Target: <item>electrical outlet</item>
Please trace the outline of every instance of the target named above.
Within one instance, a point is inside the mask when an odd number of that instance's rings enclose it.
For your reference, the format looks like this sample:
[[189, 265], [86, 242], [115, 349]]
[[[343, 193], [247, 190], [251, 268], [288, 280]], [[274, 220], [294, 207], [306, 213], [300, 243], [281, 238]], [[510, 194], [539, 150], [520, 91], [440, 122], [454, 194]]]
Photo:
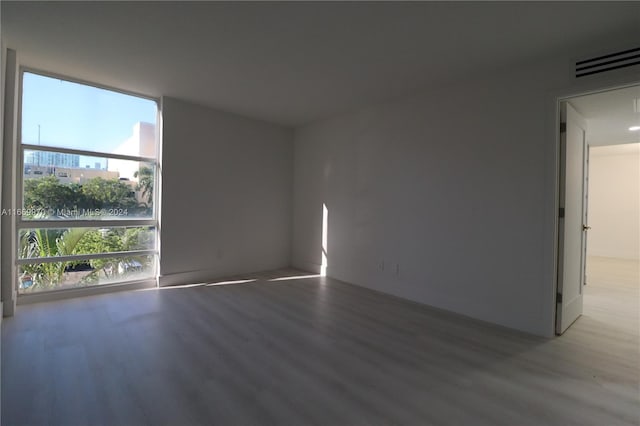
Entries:
[[396, 264], [396, 269], [395, 274], [398, 275], [399, 275], [400, 270], [399, 265], [400, 264]]

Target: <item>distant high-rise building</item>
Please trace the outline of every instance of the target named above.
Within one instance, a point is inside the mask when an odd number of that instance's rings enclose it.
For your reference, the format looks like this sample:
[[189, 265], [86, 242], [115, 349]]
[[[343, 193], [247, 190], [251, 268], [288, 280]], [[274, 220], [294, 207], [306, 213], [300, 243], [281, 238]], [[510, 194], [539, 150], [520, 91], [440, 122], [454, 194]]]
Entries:
[[62, 153], [43, 151], [35, 151], [26, 153], [25, 158], [25, 165], [59, 167], [69, 167], [67, 168], [79, 167], [80, 161], [80, 156], [76, 154]]

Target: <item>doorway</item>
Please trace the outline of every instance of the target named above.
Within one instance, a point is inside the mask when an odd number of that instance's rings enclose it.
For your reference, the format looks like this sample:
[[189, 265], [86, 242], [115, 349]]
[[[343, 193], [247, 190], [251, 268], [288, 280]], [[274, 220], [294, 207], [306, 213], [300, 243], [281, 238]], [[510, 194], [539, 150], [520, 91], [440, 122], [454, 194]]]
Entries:
[[556, 296], [556, 334], [563, 334], [581, 315], [621, 333], [637, 333], [639, 321], [640, 257], [640, 84], [628, 87], [566, 99], [561, 102], [560, 169], [558, 240], [558, 286]]

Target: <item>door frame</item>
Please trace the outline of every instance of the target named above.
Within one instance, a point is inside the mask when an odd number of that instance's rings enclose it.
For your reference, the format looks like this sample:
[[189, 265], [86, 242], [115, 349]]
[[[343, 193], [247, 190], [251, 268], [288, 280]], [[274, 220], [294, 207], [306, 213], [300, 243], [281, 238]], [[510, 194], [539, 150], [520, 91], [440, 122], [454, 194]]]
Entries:
[[[594, 81], [580, 89], [568, 90], [569, 93], [562, 95], [557, 94], [552, 95], [555, 104], [553, 124], [554, 140], [552, 156], [555, 158], [555, 164], [553, 180], [554, 188], [553, 211], [553, 239], [554, 245], [552, 251], [552, 259], [553, 264], [552, 275], [552, 291], [549, 295], [552, 308], [551, 311], [550, 321], [551, 329], [550, 336], [555, 337], [562, 336], [556, 334], [557, 302], [556, 300], [559, 283], [558, 274], [562, 269], [564, 262], [559, 249], [561, 236], [559, 212], [560, 200], [562, 193], [560, 189], [561, 182], [560, 175], [562, 167], [566, 167], [566, 164], [561, 164], [562, 158], [560, 154], [561, 144], [561, 134], [560, 130], [561, 122], [561, 102], [569, 102], [574, 98], [622, 89], [640, 85], [640, 81], [637, 76], [623, 83], [608, 82], [610, 83]], [[586, 145], [587, 154], [590, 146]]]
[[[588, 143], [587, 139], [588, 127], [586, 121], [569, 100], [561, 102], [559, 135], [561, 142], [559, 148], [560, 170], [558, 190], [559, 207], [558, 214], [558, 238], [557, 253], [558, 263], [555, 307], [555, 335], [561, 335], [581, 316], [583, 309], [583, 288], [586, 269], [586, 239], [587, 209]], [[578, 296], [569, 300], [561, 300], [574, 296], [572, 289], [574, 283], [564, 281], [567, 277], [565, 269], [568, 254], [574, 252], [578, 247], [578, 266], [574, 263], [569, 265], [567, 269], [572, 270], [577, 267]], [[578, 207], [579, 205], [579, 217], [578, 222], [581, 229], [577, 234], [569, 232], [572, 238], [568, 238], [567, 220], [575, 225], [576, 218], [571, 208], [567, 209], [575, 194], [579, 198]], [[569, 138], [570, 126], [580, 128], [582, 137], [579, 143], [580, 158], [576, 157], [576, 146], [574, 141]], [[579, 172], [580, 178], [579, 183], [568, 178], [569, 164], [572, 164], [572, 170]]]

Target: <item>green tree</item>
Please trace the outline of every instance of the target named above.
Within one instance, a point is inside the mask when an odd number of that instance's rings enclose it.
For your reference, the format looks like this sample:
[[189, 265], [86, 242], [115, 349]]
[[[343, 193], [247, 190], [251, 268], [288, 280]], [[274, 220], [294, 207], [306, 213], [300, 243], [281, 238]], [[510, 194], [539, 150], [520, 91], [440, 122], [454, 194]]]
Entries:
[[[57, 216], [59, 210], [123, 208], [138, 213], [149, 209], [137, 206], [135, 193], [127, 183], [114, 179], [92, 178], [82, 185], [74, 184], [62, 184], [55, 176], [24, 180], [24, 207], [30, 209], [43, 209], [49, 212], [44, 216], [51, 216], [51, 208]], [[79, 254], [87, 254], [110, 253], [143, 249], [153, 246], [154, 232], [149, 228], [119, 228], [95, 230], [76, 228], [65, 230], [42, 229], [25, 232], [21, 237], [21, 258], [40, 258]], [[84, 262], [57, 262], [23, 265], [21, 268], [24, 281], [32, 280], [34, 287], [56, 287], [62, 280], [66, 269], [87, 262], [93, 270], [83, 281], [87, 282], [96, 281], [102, 271], [108, 277], [118, 273], [118, 266], [123, 265], [123, 271], [131, 271], [130, 265], [138, 262], [144, 266], [149, 262], [149, 256], [135, 258], [123, 257], [104, 259], [91, 259]], [[152, 170], [142, 171], [140, 184], [144, 194], [150, 199], [153, 189]]]
[[82, 185], [76, 184], [62, 184], [55, 176], [48, 176], [37, 179], [25, 179], [24, 184], [24, 207], [28, 209], [51, 211], [68, 210], [121, 208], [126, 209], [137, 207], [135, 193], [127, 183], [114, 179], [105, 179], [98, 177], [90, 179]]
[[[42, 229], [31, 230], [21, 235], [21, 258], [33, 259], [78, 254], [89, 254], [122, 252], [145, 249], [153, 246], [154, 233], [151, 227], [138, 227], [136, 228], [115, 228], [98, 230], [86, 228], [73, 228], [68, 230]], [[107, 278], [111, 278], [121, 273], [119, 266], [130, 265], [135, 262], [139, 263], [144, 269], [152, 258], [145, 256], [121, 256], [123, 257], [90, 259], [83, 262], [73, 261], [29, 264], [21, 266], [22, 278], [31, 277], [33, 284], [32, 288], [55, 288], [63, 280], [64, 272], [69, 268], [86, 262], [93, 270], [82, 279], [84, 283], [97, 282], [101, 273]]]
[[48, 176], [47, 177], [35, 179], [28, 179], [24, 180], [24, 207], [28, 209], [55, 209], [67, 209], [71, 210], [78, 208], [84, 204], [83, 196], [80, 190], [80, 186], [76, 184], [61, 184], [55, 176]]
[[[77, 254], [86, 253], [107, 253], [122, 252], [146, 249], [153, 246], [153, 242], [154, 234], [151, 228], [140, 227], [136, 228], [116, 228], [96, 230], [92, 230], [86, 233], [80, 241], [76, 248]], [[101, 259], [90, 259], [88, 262], [93, 269], [92, 273], [85, 277], [85, 281], [93, 281], [97, 280], [100, 273], [104, 273], [105, 277], [111, 277], [118, 274], [118, 270], [117, 266], [122, 262], [130, 262], [133, 258], [126, 257], [121, 257]]]
[[[121, 230], [107, 229], [102, 230], [91, 230], [84, 235], [77, 247], [77, 252], [90, 254], [99, 253], [110, 253], [123, 251], [122, 236]], [[100, 272], [104, 272], [106, 277], [111, 277], [119, 259], [109, 258], [104, 259], [98, 258], [87, 261], [93, 270], [88, 277], [85, 277], [85, 281], [96, 281]]]
[[154, 242], [155, 234], [152, 227], [137, 227], [135, 228], [127, 228], [124, 232], [121, 238], [123, 251], [143, 250], [150, 248], [155, 246]]
[[153, 168], [146, 166], [144, 166], [134, 173], [134, 177], [138, 179], [138, 183], [136, 186], [136, 190], [142, 192], [142, 195], [146, 200], [147, 205], [151, 205], [153, 198], [154, 181], [154, 177]]
[[[20, 248], [21, 252], [21, 258], [39, 258], [61, 256], [65, 256], [75, 254], [78, 244], [88, 230], [85, 228], [74, 228], [63, 231], [47, 229], [37, 229], [26, 232], [22, 235]], [[33, 281], [33, 287], [54, 287], [62, 281], [63, 275], [66, 268], [77, 263], [72, 261], [59, 262], [28, 264], [21, 266], [22, 276], [30, 275]]]
[[83, 185], [81, 190], [86, 202], [86, 208], [128, 208], [136, 206], [135, 194], [129, 185], [118, 180], [112, 179], [104, 179], [100, 177], [96, 177], [89, 180]]

